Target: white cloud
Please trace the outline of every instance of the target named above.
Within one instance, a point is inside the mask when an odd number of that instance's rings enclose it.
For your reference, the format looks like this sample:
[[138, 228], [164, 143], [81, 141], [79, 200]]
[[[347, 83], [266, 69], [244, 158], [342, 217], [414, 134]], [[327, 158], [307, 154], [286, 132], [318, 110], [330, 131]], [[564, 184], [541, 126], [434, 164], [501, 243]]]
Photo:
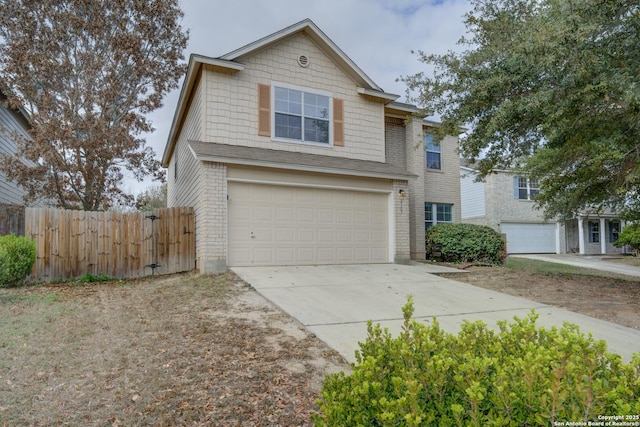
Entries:
[[[186, 59], [192, 53], [215, 57], [220, 56], [304, 19], [309, 18], [353, 60], [365, 73], [387, 92], [404, 95], [404, 84], [395, 81], [399, 76], [412, 74], [426, 69], [411, 52], [421, 50], [429, 53], [443, 53], [456, 47], [456, 43], [464, 32], [462, 16], [471, 7], [467, 0], [272, 0], [234, 0], [225, 2], [205, 0], [182, 0], [181, 6], [185, 14], [182, 25], [190, 31], [190, 40], [185, 55]], [[170, 128], [179, 94], [177, 89], [165, 98], [164, 106], [149, 115], [157, 131], [147, 136], [147, 142], [156, 152], [159, 159], [162, 155]], [[139, 183], [132, 181], [125, 183], [141, 191], [151, 182]]]

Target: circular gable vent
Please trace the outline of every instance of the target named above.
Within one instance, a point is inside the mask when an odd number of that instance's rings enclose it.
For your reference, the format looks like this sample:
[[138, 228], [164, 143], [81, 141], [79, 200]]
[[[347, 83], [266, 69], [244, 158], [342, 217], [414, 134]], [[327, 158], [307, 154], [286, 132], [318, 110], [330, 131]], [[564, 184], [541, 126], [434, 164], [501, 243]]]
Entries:
[[310, 62], [309, 58], [305, 55], [300, 55], [297, 60], [297, 61], [300, 66], [305, 68], [308, 67], [308, 66]]

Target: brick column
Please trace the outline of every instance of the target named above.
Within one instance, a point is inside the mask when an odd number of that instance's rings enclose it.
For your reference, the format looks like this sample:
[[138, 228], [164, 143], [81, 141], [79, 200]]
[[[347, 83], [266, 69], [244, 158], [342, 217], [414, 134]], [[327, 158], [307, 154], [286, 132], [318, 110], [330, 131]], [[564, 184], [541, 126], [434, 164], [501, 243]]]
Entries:
[[395, 252], [394, 259], [394, 263], [407, 264], [411, 260], [410, 253], [410, 236], [409, 231], [410, 197], [408, 193], [408, 182], [403, 180], [393, 180], [392, 198], [394, 207], [394, 228], [395, 232], [394, 241]]
[[409, 180], [408, 187], [410, 234], [410, 253], [411, 259], [420, 260], [425, 260], [425, 237], [424, 214], [425, 192], [425, 157], [424, 136], [422, 122], [419, 118], [410, 118], [406, 125], [406, 155], [407, 171], [412, 174], [417, 175], [417, 178]]
[[224, 164], [208, 162], [202, 162], [200, 186], [199, 208], [196, 213], [197, 247], [198, 267], [201, 273], [219, 273], [227, 270], [226, 259], [227, 233], [227, 187], [226, 174], [227, 170]]

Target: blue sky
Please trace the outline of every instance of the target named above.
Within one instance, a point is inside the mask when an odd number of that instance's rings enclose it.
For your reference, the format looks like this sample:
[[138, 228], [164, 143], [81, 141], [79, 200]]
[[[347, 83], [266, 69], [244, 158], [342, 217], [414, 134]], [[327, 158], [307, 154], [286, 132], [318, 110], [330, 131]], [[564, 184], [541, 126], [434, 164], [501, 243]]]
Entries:
[[[399, 76], [424, 71], [424, 67], [411, 52], [420, 50], [430, 53], [443, 53], [456, 48], [456, 43], [464, 33], [463, 14], [471, 9], [468, 0], [236, 0], [229, 1], [211, 0], [181, 0], [181, 6], [185, 14], [182, 25], [190, 31], [190, 40], [185, 55], [185, 59], [192, 53], [218, 57], [306, 18], [310, 18], [330, 38], [371, 78], [387, 92], [404, 95], [404, 85], [396, 80]], [[149, 115], [156, 130], [153, 134], [147, 135], [147, 144], [154, 149], [158, 158], [162, 155], [178, 98], [179, 89], [165, 97], [164, 106]], [[136, 193], [151, 185], [151, 180], [140, 183], [128, 179], [124, 187]]]

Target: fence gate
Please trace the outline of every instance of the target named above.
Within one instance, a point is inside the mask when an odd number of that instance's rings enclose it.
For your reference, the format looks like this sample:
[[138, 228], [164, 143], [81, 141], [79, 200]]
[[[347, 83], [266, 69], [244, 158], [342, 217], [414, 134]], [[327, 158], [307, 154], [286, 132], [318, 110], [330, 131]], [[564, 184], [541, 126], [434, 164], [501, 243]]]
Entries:
[[122, 278], [189, 271], [195, 267], [195, 216], [192, 208], [167, 208], [145, 213], [92, 212], [44, 208], [27, 208], [25, 218], [25, 235], [36, 240], [37, 256], [33, 272], [34, 281], [47, 281], [63, 279], [91, 274]]

